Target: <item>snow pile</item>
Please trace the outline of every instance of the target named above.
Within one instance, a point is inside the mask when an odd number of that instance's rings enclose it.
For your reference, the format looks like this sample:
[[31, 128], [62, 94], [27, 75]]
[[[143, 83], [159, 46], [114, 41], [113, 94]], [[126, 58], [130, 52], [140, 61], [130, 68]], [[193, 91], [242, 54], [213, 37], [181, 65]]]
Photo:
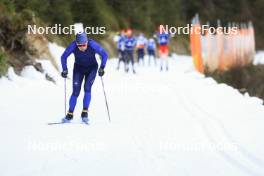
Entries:
[[22, 78], [23, 77], [34, 79], [44, 79], [45, 77], [45, 75], [40, 72], [39, 72], [32, 66], [25, 66], [22, 71], [21, 74]]
[[[18, 77], [10, 68], [8, 76], [10, 80], [4, 78], [0, 79], [0, 135], [1, 143], [0, 157], [1, 175], [7, 176], [20, 175], [34, 176], [55, 175], [90, 175], [103, 176], [108, 175], [123, 176], [146, 175], [159, 176], [164, 175], [227, 176], [264, 175], [264, 143], [263, 139], [264, 109], [260, 99], [241, 94], [236, 90], [224, 84], [217, 84], [212, 78], [206, 78], [202, 75], [194, 71], [191, 58], [187, 56], [174, 55], [169, 59], [170, 65], [169, 72], [160, 72], [158, 66], [136, 66], [137, 75], [124, 73], [122, 66], [120, 72], [116, 70], [117, 60], [113, 59], [108, 62], [104, 79], [107, 96], [109, 103], [112, 122], [108, 122], [101, 82], [99, 78], [95, 80], [92, 92], [92, 100], [89, 114], [92, 124], [88, 126], [79, 123], [82, 106], [82, 100], [83, 94], [80, 95], [74, 116], [73, 124], [47, 126], [46, 123], [60, 121], [64, 114], [64, 84], [54, 84], [41, 78], [31, 67], [26, 68], [23, 74], [26, 77]], [[59, 63], [63, 48], [55, 44], [50, 44], [51, 51]], [[71, 95], [71, 80], [67, 79], [67, 98]], [[68, 58], [71, 69], [73, 58]], [[50, 71], [49, 64], [43, 68]]]
[[[62, 71], [61, 64], [61, 59], [60, 59], [63, 52], [64, 52], [65, 48], [62, 48], [64, 47], [58, 45], [55, 43], [49, 43], [49, 46], [48, 46], [52, 55], [55, 59], [56, 62], [59, 67], [60, 70], [58, 71], [60, 72]], [[72, 53], [68, 58], [67, 60], [68, 66], [68, 70], [72, 70], [73, 69], [74, 57]], [[70, 79], [72, 75], [70, 73], [69, 75]]]
[[[13, 81], [16, 81], [18, 77], [15, 73], [13, 67], [9, 67], [7, 73], [8, 78]], [[2, 79], [4, 79], [3, 77]]]
[[57, 84], [60, 80], [61, 82], [61, 77], [59, 73], [60, 73], [59, 71], [55, 69], [55, 68], [49, 60], [37, 60], [37, 62], [41, 63], [42, 67], [44, 71], [43, 75], [44, 74], [50, 76]]
[[255, 56], [253, 63], [255, 65], [260, 64], [264, 64], [264, 51], [258, 51]]

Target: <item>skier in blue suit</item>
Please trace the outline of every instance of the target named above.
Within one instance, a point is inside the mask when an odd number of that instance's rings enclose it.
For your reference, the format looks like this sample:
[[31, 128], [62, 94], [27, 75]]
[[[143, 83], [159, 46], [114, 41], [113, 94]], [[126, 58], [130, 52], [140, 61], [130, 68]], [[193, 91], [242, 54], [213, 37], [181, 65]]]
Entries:
[[137, 60], [140, 65], [140, 62], [142, 62], [144, 66], [144, 62], [145, 48], [147, 43], [147, 39], [143, 36], [145, 35], [141, 33], [137, 38], [136, 46], [137, 50], [137, 57], [138, 55]]
[[125, 48], [125, 42], [124, 44], [125, 40], [125, 36], [123, 30], [120, 35], [118, 37], [117, 43], [118, 55], [119, 59], [117, 69], [118, 71], [120, 67], [120, 63], [123, 62], [125, 66], [124, 52]]
[[151, 56], [153, 59], [156, 66], [156, 44], [154, 39], [152, 38], [150, 38], [147, 43], [147, 48], [149, 60], [149, 66], [151, 62]]
[[[73, 91], [69, 101], [69, 109], [67, 114], [62, 120], [62, 122], [70, 122], [73, 118], [73, 114], [76, 104], [78, 96], [79, 96], [83, 80], [85, 80], [84, 87], [83, 109], [81, 115], [82, 120], [85, 124], [89, 122], [88, 115], [88, 110], [91, 99], [91, 89], [97, 73], [97, 69], [99, 77], [104, 75], [104, 70], [108, 57], [107, 53], [98, 43], [91, 39], [88, 39], [85, 32], [76, 34], [76, 40], [71, 43], [65, 50], [61, 57], [62, 73], [61, 72], [62, 77], [67, 78], [68, 73], [67, 64], [67, 59], [69, 55], [73, 53], [75, 57], [74, 69], [73, 70]], [[100, 66], [98, 70], [98, 66], [95, 56], [96, 53], [101, 56], [101, 62]]]
[[127, 36], [125, 38], [125, 50], [124, 55], [126, 62], [126, 72], [130, 71], [129, 70], [129, 64], [131, 61], [132, 66], [132, 70], [134, 74], [136, 73], [134, 67], [134, 49], [136, 44], [136, 40], [133, 36], [132, 30], [130, 29], [128, 29], [126, 33]]
[[160, 71], [164, 70], [163, 69], [164, 62], [166, 65], [166, 69], [168, 72], [168, 67], [169, 63], [168, 63], [169, 47], [169, 42], [170, 34], [165, 32], [164, 30], [163, 32], [159, 33], [158, 31], [157, 36], [159, 47], [160, 64]]

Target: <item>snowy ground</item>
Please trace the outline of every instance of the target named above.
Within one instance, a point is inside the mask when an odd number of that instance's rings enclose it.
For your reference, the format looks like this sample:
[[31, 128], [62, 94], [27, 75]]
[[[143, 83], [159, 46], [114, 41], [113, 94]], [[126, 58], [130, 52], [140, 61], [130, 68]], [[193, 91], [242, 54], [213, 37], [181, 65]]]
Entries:
[[255, 56], [253, 63], [255, 65], [260, 64], [264, 64], [264, 51], [258, 51]]
[[[60, 175], [69, 176], [82, 175], [103, 176], [107, 175], [120, 176], [141, 176], [145, 175], [156, 176], [194, 175], [201, 176], [259, 176], [264, 175], [264, 142], [263, 138], [264, 130], [264, 108], [260, 99], [242, 95], [236, 90], [224, 84], [218, 84], [210, 78], [205, 78], [193, 70], [191, 58], [187, 56], [174, 56], [170, 60], [170, 72], [159, 72], [158, 67], [137, 67], [137, 75], [127, 74], [122, 71], [116, 71], [116, 59], [109, 61], [104, 80], [111, 113], [112, 123], [108, 122], [105, 104], [100, 80], [97, 76], [92, 92], [92, 101], [89, 113], [91, 126], [79, 125], [82, 100], [82, 93], [75, 114], [74, 124], [48, 126], [47, 122], [58, 122], [64, 115], [64, 102], [63, 81], [51, 67], [49, 63], [45, 63], [45, 69], [58, 81], [57, 85], [45, 80], [43, 76], [30, 67], [26, 68], [22, 77], [18, 77], [9, 69], [9, 81], [5, 78], [0, 79], [0, 137], [1, 141], [0, 150], [0, 176], [55, 176]], [[58, 58], [63, 49], [51, 44], [54, 55]], [[67, 96], [71, 93], [71, 80], [67, 80]]]

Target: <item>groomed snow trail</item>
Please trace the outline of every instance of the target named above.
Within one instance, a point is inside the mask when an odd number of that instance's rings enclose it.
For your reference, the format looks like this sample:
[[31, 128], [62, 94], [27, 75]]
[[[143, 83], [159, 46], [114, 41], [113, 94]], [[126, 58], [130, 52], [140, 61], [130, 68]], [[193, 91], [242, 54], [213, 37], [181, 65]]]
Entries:
[[[0, 79], [0, 136], [1, 140], [0, 151], [0, 176], [25, 176], [58, 175], [71, 176], [75, 175], [118, 176], [131, 175], [172, 176], [176, 175], [219, 176], [259, 176], [264, 175], [264, 143], [263, 139], [264, 129], [264, 108], [260, 99], [241, 94], [236, 90], [224, 84], [217, 84], [212, 78], [206, 78], [193, 70], [191, 57], [174, 55], [170, 60], [170, 72], [160, 72], [158, 67], [137, 67], [137, 75], [123, 73], [122, 66], [120, 71], [116, 71], [117, 59], [110, 60], [104, 78], [107, 96], [109, 103], [112, 122], [108, 122], [107, 114], [100, 79], [96, 79], [92, 91], [92, 100], [89, 114], [91, 121], [91, 126], [79, 124], [83, 93], [79, 96], [77, 108], [74, 114], [74, 124], [48, 126], [47, 123], [60, 121], [64, 112], [64, 102], [63, 81], [58, 75], [54, 75], [58, 81], [57, 85], [47, 81], [34, 71], [25, 72], [24, 77], [18, 77], [10, 72], [11, 81], [4, 78]], [[70, 78], [67, 82], [67, 94], [69, 98], [71, 91], [71, 82]]]

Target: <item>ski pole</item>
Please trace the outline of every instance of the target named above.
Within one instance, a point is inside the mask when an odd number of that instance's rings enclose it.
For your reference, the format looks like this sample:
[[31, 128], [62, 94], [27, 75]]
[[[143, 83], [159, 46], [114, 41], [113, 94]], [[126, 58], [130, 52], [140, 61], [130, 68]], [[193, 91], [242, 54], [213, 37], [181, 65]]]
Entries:
[[64, 97], [64, 105], [65, 117], [66, 115], [66, 103], [67, 99], [66, 94], [66, 78], [64, 78], [64, 94], [65, 92]]
[[111, 120], [109, 110], [108, 104], [105, 91], [104, 84], [102, 77], [101, 76], [101, 81], [104, 94], [105, 100], [106, 105], [107, 109], [109, 122], [111, 122]]

